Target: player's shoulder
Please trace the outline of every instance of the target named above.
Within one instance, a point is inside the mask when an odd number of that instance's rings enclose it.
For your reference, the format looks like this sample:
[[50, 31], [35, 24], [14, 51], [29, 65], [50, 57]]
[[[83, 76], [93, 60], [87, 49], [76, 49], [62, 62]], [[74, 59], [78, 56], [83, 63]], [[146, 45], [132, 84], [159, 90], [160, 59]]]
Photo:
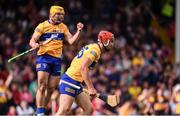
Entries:
[[92, 44], [88, 44], [87, 47], [91, 49], [98, 49], [99, 47], [97, 43], [90, 43]]
[[48, 20], [45, 20], [40, 23], [41, 24], [48, 24], [49, 23]]
[[48, 20], [46, 20], [44, 21], [39, 23], [38, 27], [42, 27], [48, 25], [49, 24]]
[[91, 43], [93, 44], [88, 44], [87, 46], [89, 51], [91, 52], [92, 51], [96, 52], [98, 54], [102, 53], [101, 52], [101, 51], [97, 43]]
[[66, 26], [68, 26], [64, 23], [60, 23], [61, 25]]
[[60, 23], [59, 25], [64, 28], [68, 28], [66, 24], [64, 23]]
[[[88, 44], [86, 48], [87, 50], [88, 50], [87, 55], [93, 56], [94, 58], [98, 58], [100, 55], [100, 51], [99, 47], [97, 43], [91, 43], [93, 44]], [[88, 48], [89, 49], [87, 49], [87, 48]]]

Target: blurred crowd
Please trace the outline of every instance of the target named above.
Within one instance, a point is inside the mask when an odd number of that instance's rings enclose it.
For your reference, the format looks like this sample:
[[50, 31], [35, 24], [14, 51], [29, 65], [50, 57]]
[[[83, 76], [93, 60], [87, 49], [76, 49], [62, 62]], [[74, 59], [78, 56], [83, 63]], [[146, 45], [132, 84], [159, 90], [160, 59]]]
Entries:
[[[65, 72], [73, 58], [81, 48], [85, 45], [96, 41], [98, 32], [104, 29], [109, 30], [114, 33], [116, 38], [115, 45], [113, 50], [102, 54], [101, 58], [96, 68], [90, 71], [90, 76], [98, 92], [101, 92], [111, 94], [116, 94], [120, 96], [121, 102], [117, 107], [112, 108], [98, 99], [93, 99], [92, 101], [94, 109], [93, 115], [99, 115], [103, 114], [116, 115], [154, 114], [158, 115], [167, 114], [180, 114], [180, 63], [175, 64], [172, 59], [174, 54], [173, 46], [164, 44], [164, 39], [159, 33], [163, 29], [170, 42], [174, 43], [175, 33], [175, 1], [171, 0], [97, 0], [66, 0], [60, 2], [60, 5], [64, 7], [66, 14], [64, 23], [67, 24], [71, 32], [74, 33], [76, 29], [76, 24], [80, 21], [84, 23], [85, 27], [80, 38], [75, 44], [70, 46], [64, 41], [63, 55], [62, 74]], [[0, 114], [9, 115], [24, 115], [22, 114], [30, 115], [35, 112], [35, 97], [37, 86], [37, 78], [35, 70], [35, 51], [19, 58], [11, 63], [6, 63], [9, 58], [30, 48], [28, 43], [35, 28], [39, 23], [47, 19], [49, 14], [49, 9], [53, 2], [49, 0], [9, 0], [8, 2], [5, 0], [1, 0], [0, 3], [0, 83]], [[51, 102], [48, 106], [47, 114], [54, 114], [58, 107], [58, 91], [55, 91], [51, 98]], [[74, 103], [72, 107], [72, 113], [75, 114], [81, 110]], [[156, 28], [151, 25], [154, 20], [162, 28]]]

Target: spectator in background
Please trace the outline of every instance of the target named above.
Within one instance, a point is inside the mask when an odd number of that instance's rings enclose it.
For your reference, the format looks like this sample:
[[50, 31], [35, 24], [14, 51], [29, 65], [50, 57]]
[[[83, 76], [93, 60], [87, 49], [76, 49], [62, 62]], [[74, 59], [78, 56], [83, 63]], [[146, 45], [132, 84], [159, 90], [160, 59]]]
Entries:
[[170, 107], [173, 115], [174, 114], [180, 114], [180, 109], [179, 111], [180, 107], [180, 102], [179, 104], [180, 100], [180, 84], [176, 84], [178, 85], [175, 85], [172, 92], [172, 96], [170, 100], [171, 100], [170, 103]]
[[[29, 91], [32, 95], [33, 99], [35, 98], [36, 94], [37, 86], [37, 82], [35, 81], [38, 81], [34, 79], [32, 80], [31, 81], [29, 85]], [[33, 78], [34, 78], [34, 77], [33, 76]]]
[[13, 116], [17, 115], [16, 108], [15, 106], [10, 106], [8, 111], [6, 115], [9, 116]]
[[12, 94], [13, 98], [12, 98], [15, 104], [18, 105], [20, 102], [20, 92], [19, 88], [18, 83], [13, 82], [11, 85], [10, 90]]
[[13, 78], [13, 71], [10, 71], [9, 75], [6, 81], [4, 83], [4, 81], [1, 77], [0, 80], [0, 110], [1, 108], [0, 113], [1, 114], [5, 115], [6, 111], [7, 113], [8, 107], [8, 103], [11, 98], [12, 98], [12, 94], [9, 90], [9, 86]]
[[132, 85], [130, 85], [128, 91], [134, 99], [137, 99], [140, 94], [142, 90], [143, 89], [139, 86], [137, 81], [135, 79], [132, 83]]
[[34, 112], [34, 109], [30, 106], [29, 105], [27, 101], [22, 100], [20, 103], [21, 104], [17, 106], [16, 109], [18, 115], [23, 115], [21, 116], [25, 115], [28, 116], [32, 116]]
[[[155, 102], [153, 106], [154, 113], [157, 115], [169, 114], [169, 113], [168, 110], [169, 112], [169, 107], [167, 102], [163, 94], [163, 89], [165, 88], [158, 88], [155, 98]], [[162, 86], [164, 86], [163, 84]]]
[[180, 115], [180, 90], [178, 90], [175, 96], [175, 105], [176, 103], [175, 109], [175, 113], [173, 114]]
[[22, 87], [22, 91], [20, 93], [20, 100], [24, 100], [28, 102], [28, 103], [32, 103], [33, 102], [33, 98], [31, 93], [30, 92], [29, 90], [28, 92], [28, 85], [26, 84], [25, 83]]

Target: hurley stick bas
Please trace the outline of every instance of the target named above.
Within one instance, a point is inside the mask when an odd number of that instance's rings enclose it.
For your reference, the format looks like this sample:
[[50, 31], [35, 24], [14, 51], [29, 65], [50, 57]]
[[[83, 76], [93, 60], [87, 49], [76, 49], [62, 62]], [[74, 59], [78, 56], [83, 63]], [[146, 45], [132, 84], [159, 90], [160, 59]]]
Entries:
[[[96, 97], [100, 99], [109, 105], [109, 106], [114, 107], [118, 105], [119, 105], [120, 101], [120, 97], [117, 95], [110, 95], [102, 93], [98, 93], [97, 92]], [[73, 87], [77, 89], [80, 89], [80, 87], [78, 86], [63, 80], [62, 81], [61, 79], [60, 84], [63, 83]], [[88, 91], [86, 90], [88, 89], [83, 88], [83, 91], [89, 95]]]
[[[19, 54], [9, 59], [8, 58], [8, 63], [16, 59], [17, 58], [22, 56], [34, 50], [36, 50], [32, 48], [28, 50], [26, 50], [26, 51]], [[52, 39], [49, 39], [45, 41], [41, 44], [39, 45], [41, 46], [46, 44], [50, 42]]]

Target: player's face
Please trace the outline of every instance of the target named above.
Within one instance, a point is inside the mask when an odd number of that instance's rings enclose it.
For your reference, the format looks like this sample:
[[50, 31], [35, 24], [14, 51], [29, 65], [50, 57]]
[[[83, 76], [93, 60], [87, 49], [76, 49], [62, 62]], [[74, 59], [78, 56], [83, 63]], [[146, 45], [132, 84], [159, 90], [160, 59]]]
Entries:
[[57, 13], [53, 16], [53, 20], [57, 23], [61, 23], [64, 19], [64, 14], [60, 13]]
[[107, 49], [109, 49], [109, 50], [113, 48], [114, 44], [114, 38], [112, 38], [111, 41], [110, 40], [108, 47], [107, 45]]

